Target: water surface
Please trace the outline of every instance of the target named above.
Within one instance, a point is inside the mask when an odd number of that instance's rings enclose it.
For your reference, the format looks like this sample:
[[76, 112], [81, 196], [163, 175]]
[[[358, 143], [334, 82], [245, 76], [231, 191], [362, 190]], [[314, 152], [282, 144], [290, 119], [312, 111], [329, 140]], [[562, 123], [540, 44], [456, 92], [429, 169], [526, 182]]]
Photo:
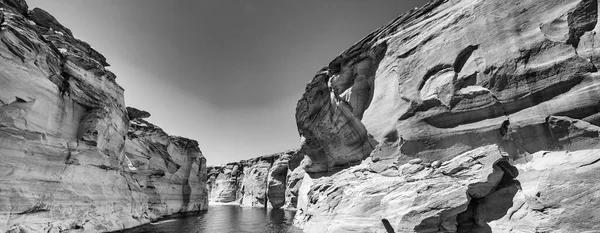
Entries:
[[124, 233], [202, 233], [206, 232], [217, 233], [265, 233], [263, 232], [272, 233], [298, 233], [302, 232], [300, 229], [292, 226], [293, 219], [295, 211], [265, 209], [261, 208], [244, 208], [233, 205], [210, 205], [208, 211], [199, 213], [173, 216], [162, 219], [157, 222], [126, 230], [118, 231]]

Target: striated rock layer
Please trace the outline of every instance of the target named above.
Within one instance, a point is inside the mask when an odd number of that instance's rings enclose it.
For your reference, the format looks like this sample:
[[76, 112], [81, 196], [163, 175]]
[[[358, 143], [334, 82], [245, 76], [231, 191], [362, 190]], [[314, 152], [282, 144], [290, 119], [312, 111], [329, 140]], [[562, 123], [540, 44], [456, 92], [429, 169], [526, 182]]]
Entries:
[[213, 166], [208, 168], [208, 179], [207, 183], [210, 201], [220, 203], [235, 203], [241, 206], [250, 207], [285, 208], [295, 208], [297, 200], [297, 192], [303, 172], [298, 170], [301, 161], [305, 155], [297, 150], [288, 151], [241, 161], [225, 165]]
[[[115, 81], [116, 76], [106, 69], [107, 63], [105, 58], [88, 44], [73, 37], [71, 31], [42, 9], [29, 10], [25, 0], [0, 0], [0, 232], [65, 232], [73, 230], [92, 232], [110, 231], [139, 225], [166, 214], [206, 209], [206, 198], [204, 161], [195, 141], [171, 137], [158, 133], [163, 141], [144, 144], [146, 135], [155, 135], [133, 123], [131, 129], [123, 97], [123, 89]], [[142, 156], [149, 161], [165, 157], [165, 162], [147, 162], [150, 166], [144, 168]], [[161, 171], [170, 178], [161, 178], [148, 173]], [[162, 145], [166, 146], [166, 151], [152, 151]], [[151, 193], [149, 184], [153, 184], [156, 190]], [[173, 162], [167, 163], [167, 158]]]
[[206, 188], [207, 173], [206, 166], [206, 161], [198, 147], [198, 142], [190, 139], [168, 135], [160, 128], [140, 118], [149, 117], [149, 113], [138, 114], [139, 110], [127, 107], [131, 121], [125, 146], [125, 158], [130, 173], [148, 197], [149, 210], [156, 216], [160, 216], [183, 212], [206, 210], [208, 203], [208, 192]]
[[599, 160], [600, 88], [597, 53], [600, 49], [594, 42], [600, 29], [598, 23], [598, 4], [596, 0], [505, 1], [457, 0], [435, 0], [422, 7], [408, 12], [370, 34], [336, 58], [313, 78], [297, 105], [296, 120], [302, 140], [301, 150], [306, 153], [304, 178], [299, 189], [298, 211], [294, 223], [310, 232], [386, 232], [386, 228], [401, 232], [568, 232], [600, 231], [600, 215], [593, 211], [600, 203], [594, 197], [600, 194], [593, 183]]

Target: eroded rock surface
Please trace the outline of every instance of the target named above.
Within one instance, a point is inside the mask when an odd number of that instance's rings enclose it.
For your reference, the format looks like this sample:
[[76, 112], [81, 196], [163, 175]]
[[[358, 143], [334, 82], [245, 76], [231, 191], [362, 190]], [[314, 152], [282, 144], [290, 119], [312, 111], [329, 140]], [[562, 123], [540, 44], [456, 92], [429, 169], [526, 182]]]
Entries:
[[492, 145], [473, 150], [456, 157], [437, 168], [423, 164], [405, 164], [401, 166], [392, 166], [388, 170], [394, 170], [398, 175], [392, 176], [374, 172], [370, 167], [370, 161], [342, 171], [334, 175], [313, 179], [309, 175], [305, 176], [300, 192], [301, 199], [305, 199], [298, 204], [299, 211], [296, 216], [296, 224], [302, 227], [308, 232], [377, 232], [383, 230], [380, 219], [387, 219], [398, 232], [409, 232], [413, 231], [424, 232], [457, 232], [459, 223], [455, 215], [467, 210], [471, 199], [484, 198], [496, 192], [499, 186], [515, 185], [512, 176], [504, 172], [501, 163], [508, 163], [507, 158], [502, 156], [497, 147]]
[[243, 167], [238, 163], [234, 163], [223, 166], [214, 166], [208, 168], [208, 174], [209, 178], [207, 183], [210, 195], [209, 198], [211, 201], [223, 203], [235, 202], [235, 201], [239, 202], [241, 199], [240, 189], [243, 178]]
[[295, 208], [297, 199], [297, 192], [289, 191], [290, 187], [293, 190], [298, 188], [298, 176], [293, 176], [289, 174], [300, 166], [300, 161], [304, 158], [304, 154], [297, 149], [288, 151], [241, 161], [225, 165], [213, 166], [208, 168], [208, 189], [210, 193], [210, 201], [222, 203], [228, 203], [233, 202], [242, 206], [251, 207], [284, 208]]
[[[157, 202], [165, 202], [168, 198], [174, 212], [195, 210], [205, 208], [196, 201], [205, 189], [203, 171], [195, 168], [201, 165], [185, 162], [203, 160], [196, 143], [180, 144], [169, 147], [174, 151], [179, 151], [182, 156], [172, 158], [183, 168], [172, 172], [178, 178], [170, 178], [168, 182], [189, 183], [191, 187], [182, 193], [191, 192], [190, 200], [186, 208], [180, 208], [179, 199], [170, 200], [173, 196], [159, 196], [160, 201], [147, 193], [147, 187], [139, 184], [155, 180], [138, 177], [131, 171], [136, 166], [129, 163], [125, 151], [128, 143], [129, 120], [123, 97], [123, 89], [115, 81], [116, 76], [106, 68], [106, 59], [88, 44], [73, 37], [71, 31], [42, 9], [29, 10], [24, 0], [1, 0], [0, 5], [0, 232], [63, 232], [72, 231], [103, 232], [132, 227], [145, 223], [170, 212], [166, 211], [154, 211]], [[139, 148], [145, 150], [150, 150], [149, 146]]]
[[[580, 203], [587, 201], [593, 206], [598, 204], [586, 198], [595, 195], [595, 187], [584, 187], [593, 165], [575, 174], [567, 173], [568, 168], [588, 167], [582, 158], [591, 156], [599, 148], [600, 86], [597, 55], [598, 46], [594, 43], [598, 30], [598, 5], [596, 0], [544, 1], [525, 1], [434, 0], [422, 7], [412, 10], [373, 32], [336, 58], [312, 79], [297, 106], [296, 119], [307, 157], [304, 162], [305, 174], [298, 192], [298, 211], [295, 223], [310, 232], [387, 232], [381, 222], [385, 219], [398, 232], [534, 232], [573, 232], [596, 231], [600, 215], [591, 213], [585, 218], [570, 218], [566, 211], [587, 212]], [[563, 161], [565, 169], [542, 165], [547, 163], [544, 154], [555, 156], [557, 161]], [[470, 165], [468, 157], [498, 158]], [[542, 207], [531, 202], [545, 193], [548, 198]], [[576, 183], [583, 184], [567, 192], [559, 190]], [[541, 190], [539, 196], [529, 190]], [[464, 162], [448, 171], [458, 161]]]
[[[206, 188], [207, 171], [206, 166], [206, 161], [198, 147], [198, 142], [190, 139], [168, 135], [160, 128], [140, 118], [133, 118], [131, 122], [125, 146], [125, 153], [128, 170], [148, 197], [149, 210], [156, 216], [162, 216], [177, 213], [204, 210], [208, 208], [208, 192]], [[128, 107], [129, 115], [149, 116], [149, 113], [143, 114]]]

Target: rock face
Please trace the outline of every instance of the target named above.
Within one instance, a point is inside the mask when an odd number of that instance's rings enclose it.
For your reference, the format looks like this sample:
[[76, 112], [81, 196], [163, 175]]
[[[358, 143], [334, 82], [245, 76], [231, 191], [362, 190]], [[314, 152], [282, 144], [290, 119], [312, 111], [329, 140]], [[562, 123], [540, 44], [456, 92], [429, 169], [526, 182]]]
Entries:
[[241, 187], [241, 206], [254, 207], [265, 207], [268, 205], [269, 181], [272, 179], [269, 175], [271, 167], [278, 158], [278, 155], [274, 155], [270, 156], [266, 156], [253, 159], [243, 162], [244, 174]]
[[155, 216], [161, 216], [183, 212], [206, 210], [208, 206], [208, 192], [206, 188], [207, 173], [206, 168], [206, 161], [198, 147], [198, 142], [190, 139], [168, 135], [163, 130], [140, 118], [134, 118], [134, 116], [149, 116], [149, 113], [127, 107], [131, 121], [125, 146], [125, 156], [128, 167], [133, 176], [140, 187], [148, 197], [149, 209]]
[[208, 168], [208, 176], [209, 178], [207, 184], [210, 195], [209, 194], [209, 199], [214, 202], [227, 203], [241, 200], [241, 192], [240, 194], [243, 178], [243, 167], [238, 163], [234, 163], [223, 166], [216, 166]]
[[[205, 194], [203, 160], [196, 143], [189, 140], [176, 140], [171, 137], [172, 145], [169, 150], [180, 154], [170, 154], [176, 169], [167, 171], [175, 176], [165, 182], [155, 177], [144, 176], [144, 169], [128, 163], [129, 159], [125, 153], [136, 140], [127, 137], [129, 131], [137, 132], [139, 127], [129, 128], [129, 119], [123, 97], [123, 89], [115, 81], [116, 76], [107, 69], [106, 59], [88, 44], [73, 37], [71, 32], [48, 13], [40, 9], [29, 10], [24, 0], [1, 0], [0, 5], [0, 224], [0, 232], [60, 232], [72, 230], [81, 230], [90, 232], [109, 231], [136, 226], [171, 212], [188, 211], [206, 208]], [[188, 203], [177, 204], [182, 198], [174, 199], [175, 194], [169, 196], [167, 191], [156, 191], [157, 195], [150, 195], [148, 182], [154, 182], [179, 188], [180, 184], [188, 183], [190, 187], [182, 187], [180, 196], [190, 192]], [[155, 157], [164, 155], [156, 153], [148, 156]], [[152, 148], [140, 146], [141, 151]], [[162, 208], [160, 203], [167, 203]]]
[[284, 208], [291, 209], [296, 209], [298, 200], [299, 190], [302, 184], [302, 181], [304, 177], [305, 173], [304, 169], [302, 167], [298, 167], [293, 170], [288, 170], [288, 175], [285, 192], [285, 203]]
[[298, 176], [301, 180], [303, 176], [291, 175], [299, 166], [300, 162], [305, 155], [297, 150], [291, 150], [285, 152], [268, 155], [225, 165], [215, 166], [208, 168], [208, 186], [210, 201], [222, 203], [229, 203], [233, 202], [242, 206], [250, 207], [285, 208], [295, 208], [297, 199], [297, 191], [289, 191], [298, 189]]
[[[503, 172], [503, 165], [508, 164], [507, 159], [503, 157], [497, 147], [493, 145], [476, 149], [460, 155], [436, 168], [424, 163], [416, 164], [406, 164], [399, 166], [390, 166], [387, 173], [375, 173], [371, 168], [372, 162], [368, 161], [345, 170], [335, 175], [315, 180], [309, 188], [304, 184], [300, 191], [302, 200], [298, 208], [302, 210], [310, 209], [310, 212], [301, 212], [296, 217], [296, 222], [308, 232], [328, 231], [333, 232], [375, 232], [383, 230], [381, 223], [382, 217], [388, 220], [398, 232], [437, 232], [442, 227], [447, 231], [456, 232], [458, 223], [456, 215], [467, 210], [471, 199], [481, 198], [496, 192], [497, 187], [514, 186], [515, 182], [509, 172]], [[307, 177], [304, 182], [310, 182], [311, 178]]]
[[523, 1], [435, 0], [422, 7], [408, 12], [375, 31], [345, 51], [317, 73], [298, 102], [296, 116], [298, 129], [303, 141], [301, 148], [307, 156], [304, 162], [305, 174], [299, 189], [298, 210], [295, 223], [310, 232], [387, 232], [382, 223], [384, 219], [398, 232], [536, 232], [570, 232], [599, 231], [600, 215], [587, 211], [600, 203], [590, 198], [597, 194], [596, 186], [589, 184], [600, 147], [598, 131], [600, 123], [600, 76], [597, 71], [599, 47], [594, 43], [599, 30], [597, 0], [543, 1]]

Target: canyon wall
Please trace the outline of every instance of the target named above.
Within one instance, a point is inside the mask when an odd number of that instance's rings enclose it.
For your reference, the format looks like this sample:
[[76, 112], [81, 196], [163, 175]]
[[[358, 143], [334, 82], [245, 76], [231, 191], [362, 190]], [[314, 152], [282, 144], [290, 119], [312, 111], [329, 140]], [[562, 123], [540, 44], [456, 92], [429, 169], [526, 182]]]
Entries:
[[206, 166], [206, 161], [198, 147], [198, 142], [190, 139], [169, 135], [160, 128], [144, 120], [145, 117], [149, 117], [149, 113], [128, 107], [130, 125], [125, 146], [124, 157], [129, 172], [143, 191], [148, 197], [148, 207], [151, 213], [158, 217], [175, 213], [206, 210], [208, 206], [208, 192], [206, 188], [207, 173]]
[[209, 198], [211, 202], [222, 203], [231, 203], [246, 207], [289, 208], [295, 208], [296, 204], [299, 185], [303, 176], [297, 173], [303, 174], [303, 169], [298, 169], [301, 161], [305, 155], [297, 150], [291, 150], [284, 152], [278, 153], [232, 163], [224, 165], [214, 166], [208, 168], [208, 179], [207, 184], [209, 192]]
[[600, 187], [593, 182], [600, 164], [600, 83], [597, 37], [598, 5], [596, 0], [568, 0], [532, 1], [434, 0], [422, 7], [409, 11], [373, 32], [345, 51], [315, 75], [297, 105], [296, 120], [306, 158], [303, 162], [305, 172], [298, 193], [298, 210], [294, 223], [308, 232], [482, 232], [568, 232], [600, 231], [599, 201]]
[[133, 227], [170, 213], [206, 209], [205, 162], [196, 141], [168, 136], [157, 128], [141, 126], [138, 115], [130, 120], [130, 116], [136, 114], [125, 107], [122, 88], [115, 82], [116, 76], [107, 69], [106, 58], [88, 44], [73, 37], [73, 33], [48, 13], [38, 8], [30, 10], [24, 0], [0, 0], [0, 232], [61, 232], [76, 231], [101, 232]]

